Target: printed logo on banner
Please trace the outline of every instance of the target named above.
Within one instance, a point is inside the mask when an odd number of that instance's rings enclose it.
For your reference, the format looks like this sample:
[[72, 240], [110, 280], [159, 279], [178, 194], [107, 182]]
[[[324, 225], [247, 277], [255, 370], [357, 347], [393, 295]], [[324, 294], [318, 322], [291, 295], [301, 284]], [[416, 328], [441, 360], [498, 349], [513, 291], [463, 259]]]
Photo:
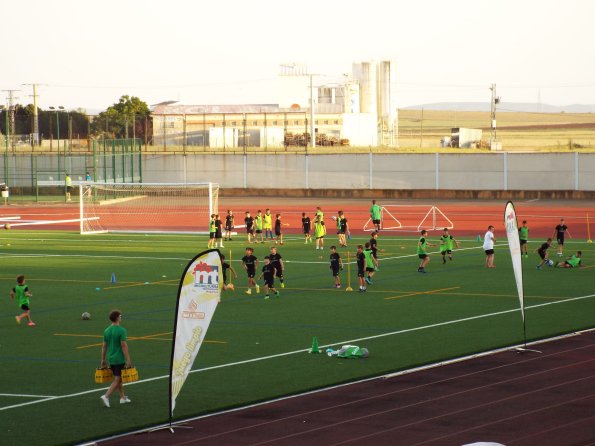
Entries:
[[196, 311], [198, 309], [198, 305], [196, 301], [195, 300], [191, 300], [191, 301], [187, 309], [188, 310], [182, 311], [182, 317], [188, 319], [203, 319], [205, 318], [205, 314], [204, 312]]
[[194, 281], [193, 286], [201, 288], [204, 292], [211, 293], [217, 293], [219, 290], [219, 267], [216, 265], [210, 265], [207, 263], [202, 261], [196, 264], [192, 273], [194, 277]]

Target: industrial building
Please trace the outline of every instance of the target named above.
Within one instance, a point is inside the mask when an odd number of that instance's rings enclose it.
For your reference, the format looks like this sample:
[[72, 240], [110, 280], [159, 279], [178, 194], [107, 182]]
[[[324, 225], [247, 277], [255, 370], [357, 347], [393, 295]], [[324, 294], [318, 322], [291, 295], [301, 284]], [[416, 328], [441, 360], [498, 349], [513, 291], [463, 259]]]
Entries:
[[[157, 146], [202, 146], [206, 148], [240, 148], [244, 147], [279, 148], [290, 146], [343, 145], [364, 147], [375, 146], [397, 147], [398, 137], [397, 112], [394, 94], [394, 64], [390, 61], [358, 62], [353, 64], [351, 75], [345, 75], [330, 82], [317, 83], [317, 75], [309, 74], [307, 67], [301, 64], [282, 64], [277, 78], [278, 104], [214, 105], [183, 105], [175, 103], [161, 103], [153, 106], [153, 144]], [[316, 140], [310, 140], [313, 133]]]

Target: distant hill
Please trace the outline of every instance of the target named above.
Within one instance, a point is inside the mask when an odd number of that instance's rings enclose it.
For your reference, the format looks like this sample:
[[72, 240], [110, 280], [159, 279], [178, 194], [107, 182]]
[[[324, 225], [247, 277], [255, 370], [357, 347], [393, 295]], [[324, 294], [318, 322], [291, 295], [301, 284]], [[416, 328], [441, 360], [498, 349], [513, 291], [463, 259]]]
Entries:
[[[501, 102], [497, 107], [497, 112], [519, 112], [542, 113], [595, 113], [595, 105], [583, 104], [573, 104], [565, 106], [556, 106], [547, 104], [531, 103], [517, 103]], [[409, 110], [426, 110], [449, 111], [473, 111], [490, 112], [490, 102], [440, 102], [438, 103], [431, 103], [405, 107], [402, 109]]]

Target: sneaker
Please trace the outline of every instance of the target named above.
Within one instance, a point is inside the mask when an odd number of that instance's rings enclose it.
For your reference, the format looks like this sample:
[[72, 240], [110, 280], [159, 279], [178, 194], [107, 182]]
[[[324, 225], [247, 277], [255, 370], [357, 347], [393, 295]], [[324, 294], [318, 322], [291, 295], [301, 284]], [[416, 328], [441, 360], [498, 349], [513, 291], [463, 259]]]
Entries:
[[126, 395], [124, 398], [120, 398], [120, 404], [126, 404], [131, 403], [131, 401]]
[[445, 264], [446, 264], [446, 258], [443, 258], [443, 259], [442, 263]]
[[249, 290], [245, 291], [245, 294], [249, 295], [253, 293], [252, 292], [251, 289], [247, 289]]
[[334, 285], [336, 286], [334, 287], [338, 289], [342, 287], [341, 286], [340, 284], [336, 284], [338, 285]]
[[31, 320], [28, 324], [28, 326], [35, 326], [37, 325], [33, 322]]
[[318, 248], [320, 247], [316, 246], [316, 250], [320, 249]]
[[426, 274], [426, 273], [425, 269], [418, 269], [418, 272], [421, 273]]
[[284, 282], [282, 282], [280, 286], [282, 287], [280, 288], [285, 288]]
[[269, 295], [265, 295], [264, 299], [266, 300], [269, 299]]
[[19, 324], [21, 323], [21, 318], [19, 316], [15, 316], [16, 323]]
[[280, 296], [278, 295], [280, 294], [278, 290], [276, 290], [275, 293], [276, 296]]
[[260, 293], [260, 287], [257, 285], [255, 289], [257, 294]]
[[109, 398], [108, 398], [104, 395], [103, 394], [100, 398], [105, 407], [110, 408], [110, 405]]
[[372, 283], [369, 277], [366, 277], [365, 280], [366, 283], [371, 284], [372, 284]]
[[224, 248], [224, 245], [221, 244], [220, 247], [223, 248]]
[[541, 270], [541, 267], [540, 266], [536, 266], [537, 271], [538, 270]]

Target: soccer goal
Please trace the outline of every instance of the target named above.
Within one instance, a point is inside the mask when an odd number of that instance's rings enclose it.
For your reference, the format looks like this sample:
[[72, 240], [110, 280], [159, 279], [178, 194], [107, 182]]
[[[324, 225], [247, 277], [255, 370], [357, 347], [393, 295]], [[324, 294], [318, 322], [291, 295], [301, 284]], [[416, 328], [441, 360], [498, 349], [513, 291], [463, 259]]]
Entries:
[[82, 182], [79, 186], [80, 234], [89, 234], [110, 232], [157, 233], [207, 233], [211, 214], [218, 212], [218, 203], [219, 185], [214, 183], [103, 183]]
[[[454, 224], [437, 206], [431, 205], [385, 205], [381, 207], [381, 229], [384, 231], [419, 231], [423, 229], [430, 230], [438, 230], [446, 228], [450, 229], [454, 229]], [[375, 231], [375, 226], [369, 218], [365, 224], [363, 229], [366, 231]]]

